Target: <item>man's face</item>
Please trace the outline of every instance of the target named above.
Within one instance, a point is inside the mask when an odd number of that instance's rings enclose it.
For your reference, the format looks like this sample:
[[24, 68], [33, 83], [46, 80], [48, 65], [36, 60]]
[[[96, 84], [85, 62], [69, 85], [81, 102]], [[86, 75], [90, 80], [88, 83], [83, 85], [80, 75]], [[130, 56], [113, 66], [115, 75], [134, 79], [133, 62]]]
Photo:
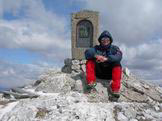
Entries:
[[101, 45], [105, 46], [109, 44], [110, 44], [111, 40], [110, 42], [110, 38], [106, 37], [105, 37], [101, 39]]

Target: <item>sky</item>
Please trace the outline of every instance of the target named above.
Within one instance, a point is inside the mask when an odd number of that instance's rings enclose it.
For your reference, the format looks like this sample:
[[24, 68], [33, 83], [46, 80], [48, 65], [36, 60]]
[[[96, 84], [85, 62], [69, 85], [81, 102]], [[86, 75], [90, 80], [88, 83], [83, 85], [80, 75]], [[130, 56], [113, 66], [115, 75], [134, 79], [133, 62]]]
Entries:
[[9, 88], [17, 86], [21, 86], [39, 78], [39, 75], [50, 68], [55, 68], [57, 69], [62, 67], [65, 58], [71, 58], [71, 14], [83, 10], [87, 10], [98, 11], [100, 19], [99, 25], [99, 33], [107, 29], [112, 34], [115, 45], [119, 46], [123, 53], [122, 65], [129, 68], [134, 74], [143, 79], [162, 85], [162, 39], [162, 24], [161, 20], [162, 16], [162, 1], [160, 0], [114, 0], [0, 0], [0, 88]]

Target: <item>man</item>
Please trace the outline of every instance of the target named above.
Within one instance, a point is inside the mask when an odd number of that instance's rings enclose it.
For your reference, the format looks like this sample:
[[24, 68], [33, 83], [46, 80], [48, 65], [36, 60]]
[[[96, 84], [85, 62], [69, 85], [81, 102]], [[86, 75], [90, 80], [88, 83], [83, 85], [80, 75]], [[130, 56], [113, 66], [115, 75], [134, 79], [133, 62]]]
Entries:
[[95, 47], [88, 49], [85, 52], [85, 58], [87, 59], [86, 66], [86, 74], [87, 86], [90, 90], [95, 88], [96, 84], [96, 75], [98, 78], [105, 79], [112, 79], [112, 81], [109, 89], [108, 89], [110, 96], [109, 94], [109, 99], [112, 101], [117, 101], [120, 96], [119, 92], [120, 92], [121, 79], [122, 69], [120, 62], [122, 58], [122, 53], [118, 47], [114, 45], [112, 45], [113, 39], [111, 35], [108, 31], [103, 31], [105, 32], [102, 32], [98, 39], [98, 40], [100, 44], [95, 46]]

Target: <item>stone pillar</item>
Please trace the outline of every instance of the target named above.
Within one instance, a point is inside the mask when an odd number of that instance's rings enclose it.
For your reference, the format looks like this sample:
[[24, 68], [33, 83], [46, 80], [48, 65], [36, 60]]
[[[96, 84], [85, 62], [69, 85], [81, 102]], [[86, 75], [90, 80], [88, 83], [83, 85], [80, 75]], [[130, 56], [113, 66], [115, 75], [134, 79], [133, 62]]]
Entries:
[[92, 47], [97, 44], [98, 44], [98, 40], [97, 40], [98, 35], [99, 17], [99, 13], [97, 12], [85, 10], [75, 13], [72, 13], [72, 29], [71, 33], [72, 45], [72, 59], [84, 59], [84, 53], [86, 49]]

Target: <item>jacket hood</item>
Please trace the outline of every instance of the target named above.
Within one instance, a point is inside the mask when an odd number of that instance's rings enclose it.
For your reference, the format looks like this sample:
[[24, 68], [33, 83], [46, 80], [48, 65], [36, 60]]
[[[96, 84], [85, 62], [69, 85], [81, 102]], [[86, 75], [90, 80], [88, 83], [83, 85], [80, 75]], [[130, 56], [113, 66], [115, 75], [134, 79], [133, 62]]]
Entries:
[[113, 41], [113, 39], [111, 35], [108, 31], [107, 32], [106, 30], [102, 32], [98, 39], [99, 43], [100, 43], [102, 38], [106, 37], [110, 38], [111, 44]]

